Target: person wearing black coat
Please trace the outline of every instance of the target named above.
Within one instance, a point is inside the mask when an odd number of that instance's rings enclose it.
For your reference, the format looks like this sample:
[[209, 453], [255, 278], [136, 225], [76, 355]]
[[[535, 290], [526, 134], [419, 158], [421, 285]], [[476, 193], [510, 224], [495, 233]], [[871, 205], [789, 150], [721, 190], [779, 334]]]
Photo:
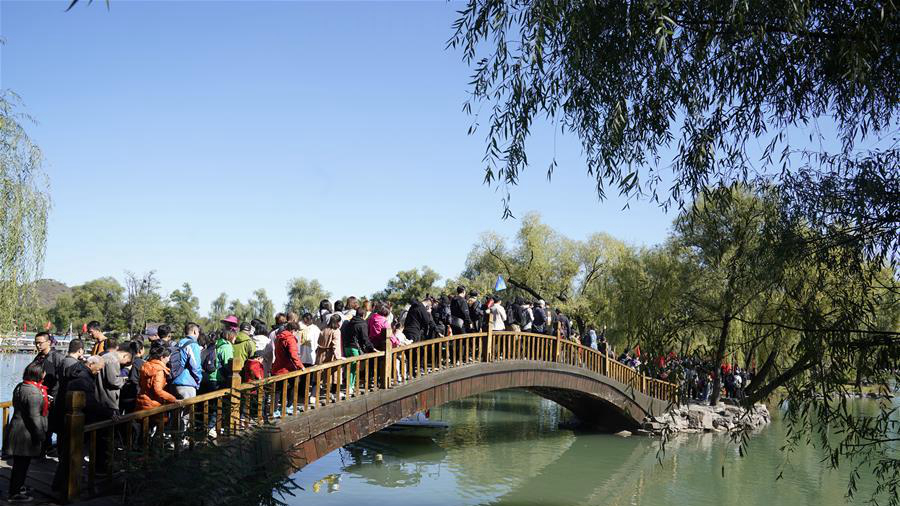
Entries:
[[364, 309], [357, 311], [355, 315], [349, 320], [344, 322], [341, 328], [341, 338], [343, 342], [344, 352], [344, 356], [348, 358], [359, 355], [367, 350], [372, 348], [369, 342], [368, 333], [368, 326], [366, 321], [363, 317]]
[[51, 398], [57, 397], [58, 393], [58, 383], [57, 372], [62, 362], [65, 357], [65, 353], [53, 349], [53, 341], [49, 332], [39, 332], [34, 339], [34, 344], [37, 351], [34, 362], [41, 364], [45, 374], [43, 382], [43, 385], [47, 387], [48, 393]]
[[469, 332], [481, 332], [482, 328], [482, 323], [484, 316], [484, 312], [481, 305], [476, 299], [477, 295], [471, 293], [468, 306], [469, 315], [471, 320], [471, 325], [469, 328]]
[[418, 342], [428, 338], [428, 336], [432, 336], [436, 332], [435, 325], [431, 315], [423, 303], [417, 300], [413, 299], [405, 319], [403, 331], [405, 336], [414, 342]]
[[457, 294], [452, 300], [450, 306], [451, 319], [450, 322], [453, 334], [457, 335], [465, 333], [465, 330], [471, 327], [472, 323], [467, 302], [465, 298], [466, 289], [460, 285], [457, 289]]
[[[65, 391], [60, 390], [61, 399], [64, 405], [65, 399], [69, 392], [84, 392], [85, 404], [83, 410], [85, 417], [85, 425], [113, 418], [115, 414], [114, 410], [105, 406], [99, 399], [96, 390], [96, 382], [95, 377], [105, 366], [104, 360], [99, 356], [93, 355], [85, 362], [79, 361], [67, 368], [66, 379], [64, 386]], [[54, 490], [61, 490], [68, 479], [64, 466], [58, 466], [54, 476], [53, 485]], [[60, 449], [60, 455], [68, 455], [68, 443], [65, 432], [61, 432], [58, 445]], [[97, 465], [101, 470], [106, 468], [105, 452], [99, 452]], [[105, 435], [98, 442], [98, 447], [105, 448]], [[63, 408], [63, 417], [65, 413]]]
[[569, 319], [558, 309], [556, 309], [557, 320], [558, 320], [561, 332], [562, 339], [569, 339], [571, 332], [571, 327]]
[[508, 312], [508, 320], [507, 322], [511, 330], [518, 332], [521, 331], [522, 327], [525, 323], [525, 310], [523, 306], [524, 302], [521, 297], [516, 297], [514, 301], [510, 306]]
[[536, 333], [544, 333], [546, 328], [547, 318], [546, 312], [544, 306], [545, 305], [543, 300], [539, 300], [535, 305], [533, 312], [534, 316], [532, 326], [533, 324], [533, 331]]

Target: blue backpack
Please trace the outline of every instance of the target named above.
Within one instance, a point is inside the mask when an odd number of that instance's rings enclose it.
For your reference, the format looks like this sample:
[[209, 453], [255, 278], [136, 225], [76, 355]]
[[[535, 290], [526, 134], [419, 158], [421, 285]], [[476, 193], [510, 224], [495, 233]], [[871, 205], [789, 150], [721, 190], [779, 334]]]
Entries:
[[[180, 343], [175, 350], [176, 350], [169, 362], [171, 377], [173, 380], [181, 375], [185, 369], [190, 367], [189, 366], [192, 354], [191, 353], [189, 347], [192, 343], [192, 341], [188, 339], [182, 339], [183, 343]], [[196, 377], [195, 380], [200, 381]]]

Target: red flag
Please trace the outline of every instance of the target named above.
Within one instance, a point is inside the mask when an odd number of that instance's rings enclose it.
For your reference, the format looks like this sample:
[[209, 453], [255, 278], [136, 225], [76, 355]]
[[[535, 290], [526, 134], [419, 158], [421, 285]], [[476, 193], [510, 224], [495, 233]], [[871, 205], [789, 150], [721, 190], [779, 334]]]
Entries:
[[23, 332], [27, 332], [27, 323], [23, 323]]
[[640, 353], [641, 354], [639, 345], [635, 347], [634, 352], [635, 350], [635, 355], [636, 357], [640, 357]]
[[87, 331], [87, 325], [88, 324], [84, 323], [82, 329], [82, 333], [86, 333]]

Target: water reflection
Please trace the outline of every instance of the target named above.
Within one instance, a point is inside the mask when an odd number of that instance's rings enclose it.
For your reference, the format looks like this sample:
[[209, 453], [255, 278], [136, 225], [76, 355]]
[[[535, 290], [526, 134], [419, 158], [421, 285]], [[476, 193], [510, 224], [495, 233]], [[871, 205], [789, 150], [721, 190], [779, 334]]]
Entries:
[[[784, 443], [785, 427], [779, 419], [752, 439], [748, 456], [738, 459], [737, 446], [722, 434], [687, 435], [673, 439], [660, 459], [656, 440], [638, 437], [626, 438], [564, 429], [571, 415], [551, 402], [524, 391], [502, 391], [470, 397], [432, 411], [432, 418], [448, 421], [452, 427], [434, 440], [412, 440], [376, 435], [334, 452], [307, 467], [294, 478], [307, 490], [291, 500], [293, 505], [345, 504], [383, 502], [392, 506], [461, 505], [663, 505], [720, 506], [727, 503], [753, 506], [796, 505], [844, 506], [846, 473], [826, 470], [820, 452], [806, 447], [793, 453], [787, 465], [779, 449]], [[863, 503], [872, 487], [871, 477], [863, 477], [856, 505]], [[775, 480], [783, 469], [784, 479]]]
[[429, 438], [406, 438], [376, 434], [341, 449], [340, 454], [342, 462], [341, 470], [362, 479], [368, 484], [383, 487], [407, 487], [419, 484], [423, 477], [436, 478], [434, 469], [446, 456], [446, 451]]

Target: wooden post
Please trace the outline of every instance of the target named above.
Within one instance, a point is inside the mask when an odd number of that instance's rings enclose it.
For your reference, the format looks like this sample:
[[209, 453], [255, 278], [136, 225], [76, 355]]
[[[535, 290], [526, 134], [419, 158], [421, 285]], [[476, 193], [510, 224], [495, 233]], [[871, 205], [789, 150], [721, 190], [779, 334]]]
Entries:
[[562, 338], [561, 327], [561, 323], [557, 321], [556, 345], [556, 361], [559, 362], [561, 354], [561, 342]]
[[485, 353], [484, 362], [492, 362], [493, 360], [492, 344], [493, 340], [493, 314], [489, 312], [487, 323], [487, 341], [485, 349]]
[[384, 376], [383, 380], [385, 389], [389, 389], [391, 384], [392, 359], [392, 344], [389, 338], [385, 340], [385, 357]]
[[[229, 423], [224, 425], [230, 433], [236, 432], [240, 424], [240, 409], [241, 405], [240, 392], [237, 388], [243, 383], [240, 374], [239, 363], [232, 359], [232, 372], [230, 381], [229, 402]], [[282, 406], [282, 414], [286, 407]]]
[[60, 454], [60, 462], [65, 480], [63, 485], [62, 497], [64, 504], [80, 500], [82, 471], [84, 459], [83, 450], [85, 418], [83, 411], [86, 402], [84, 393], [79, 391], [67, 393], [66, 400], [66, 412], [64, 424], [65, 438], [65, 447]]

